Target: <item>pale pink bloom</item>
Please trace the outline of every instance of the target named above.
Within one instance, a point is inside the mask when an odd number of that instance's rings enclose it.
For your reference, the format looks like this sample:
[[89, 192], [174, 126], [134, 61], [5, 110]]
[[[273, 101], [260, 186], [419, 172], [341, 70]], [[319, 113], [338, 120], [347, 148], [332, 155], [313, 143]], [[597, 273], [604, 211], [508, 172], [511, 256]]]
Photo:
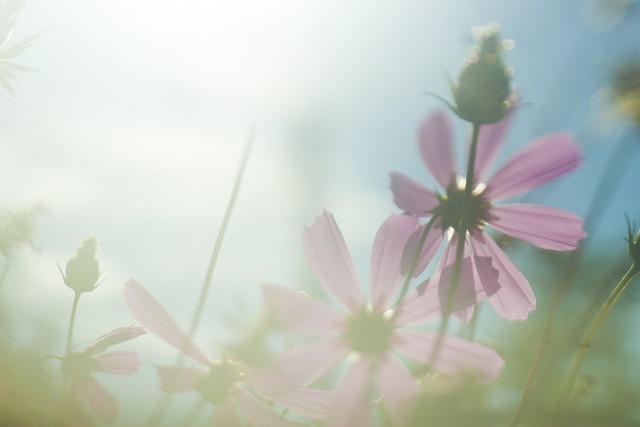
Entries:
[[[203, 368], [197, 368], [173, 366], [157, 366], [161, 387], [166, 392], [172, 393], [192, 391], [198, 391], [204, 399], [216, 405], [213, 425], [229, 427], [245, 427], [242, 412], [254, 427], [289, 427], [301, 426], [282, 417], [257, 397], [259, 391], [264, 394], [266, 390], [253, 384], [252, 376], [247, 367], [227, 357], [217, 360], [210, 358], [177, 323], [171, 316], [141, 284], [132, 279], [127, 282], [123, 293], [133, 314], [145, 328], [176, 349], [204, 365]], [[300, 413], [315, 418], [322, 418], [326, 416], [326, 404], [322, 403], [327, 393], [311, 390], [298, 390], [294, 396], [284, 396], [279, 402]], [[310, 408], [308, 402], [319, 403]]]
[[[283, 390], [311, 385], [344, 359], [353, 359], [335, 392], [327, 422], [328, 427], [366, 426], [372, 386], [376, 384], [383, 403], [395, 426], [405, 422], [420, 391], [419, 382], [399, 359], [398, 354], [427, 365], [437, 337], [436, 333], [405, 328], [441, 317], [441, 301], [447, 298], [446, 288], [440, 285], [449, 282], [452, 268], [447, 268], [407, 293], [399, 305], [395, 304], [403, 278], [401, 271], [405, 244], [418, 226], [418, 219], [408, 216], [392, 215], [382, 225], [376, 235], [371, 257], [371, 276], [368, 299], [363, 295], [353, 262], [340, 231], [332, 215], [326, 211], [304, 232], [303, 243], [305, 255], [317, 278], [340, 307], [336, 309], [303, 293], [271, 284], [263, 285], [265, 302], [271, 305], [282, 326], [291, 331], [317, 338], [285, 353], [270, 370], [257, 379], [274, 391], [279, 383]], [[472, 378], [481, 382], [489, 382], [496, 378], [504, 362], [493, 349], [455, 337], [445, 337], [440, 355], [433, 369], [458, 378]], [[490, 259], [483, 257], [466, 257], [463, 262], [460, 285], [455, 298], [454, 309], [465, 308], [497, 290], [497, 271], [491, 267]], [[484, 285], [475, 286], [480, 280]]]
[[[471, 214], [465, 248], [466, 253], [491, 257], [495, 268], [499, 271], [500, 290], [489, 298], [497, 311], [508, 319], [524, 319], [535, 306], [535, 297], [527, 280], [483, 228], [488, 225], [496, 230], [544, 249], [563, 251], [576, 249], [580, 239], [586, 237], [583, 227], [583, 220], [573, 213], [556, 208], [520, 203], [495, 206], [494, 202], [531, 190], [577, 167], [580, 162], [580, 150], [569, 133], [557, 132], [541, 137], [529, 143], [488, 178], [487, 172], [503, 142], [512, 114], [508, 114], [500, 122], [480, 128], [470, 209]], [[445, 113], [440, 111], [427, 117], [420, 127], [419, 146], [423, 160], [434, 177], [445, 190], [444, 194], [436, 193], [401, 173], [391, 173], [391, 187], [396, 205], [409, 214], [421, 217], [437, 216], [436, 228], [442, 232], [432, 232], [428, 237], [419, 273], [434, 254], [447, 233], [453, 238], [459, 226], [461, 200], [466, 180], [457, 175], [451, 125]], [[454, 262], [456, 237], [448, 241], [440, 266]]]
[[63, 371], [70, 376], [72, 393], [76, 401], [86, 401], [91, 409], [99, 419], [105, 422], [112, 422], [117, 418], [118, 410], [116, 399], [91, 375], [91, 371], [122, 375], [130, 375], [137, 372], [141, 362], [138, 354], [132, 351], [105, 351], [111, 346], [138, 337], [146, 332], [142, 327], [129, 326], [116, 329], [98, 338], [82, 352], [71, 352], [63, 358]]

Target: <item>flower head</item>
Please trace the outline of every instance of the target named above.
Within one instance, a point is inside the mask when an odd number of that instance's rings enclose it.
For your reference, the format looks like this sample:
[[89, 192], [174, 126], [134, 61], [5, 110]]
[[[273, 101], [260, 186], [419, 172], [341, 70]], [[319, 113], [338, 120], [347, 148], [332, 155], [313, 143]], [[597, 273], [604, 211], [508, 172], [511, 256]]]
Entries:
[[[258, 396], [258, 392], [265, 392], [253, 380], [251, 371], [241, 363], [225, 355], [217, 360], [210, 358], [177, 323], [171, 316], [141, 284], [134, 280], [129, 280], [125, 285], [124, 295], [133, 314], [144, 327], [171, 346], [202, 364], [204, 368], [197, 368], [173, 366], [157, 366], [162, 389], [166, 392], [172, 393], [192, 391], [198, 391], [202, 398], [216, 406], [214, 425], [221, 425], [233, 427], [241, 427], [245, 425], [237, 408], [240, 408], [251, 424], [255, 426], [290, 427], [299, 425], [280, 416], [264, 403]], [[324, 415], [318, 410], [306, 410], [305, 399], [322, 399], [323, 393], [318, 393], [301, 391], [302, 397], [298, 399], [295, 395], [289, 399], [285, 396], [281, 402], [303, 414], [318, 418]]]
[[498, 312], [507, 319], [523, 319], [535, 306], [535, 298], [527, 280], [485, 231], [486, 226], [544, 249], [563, 251], [576, 249], [579, 240], [586, 236], [583, 227], [583, 220], [574, 214], [560, 209], [530, 204], [517, 204], [497, 205], [496, 201], [526, 192], [576, 168], [580, 162], [579, 148], [568, 133], [558, 132], [536, 139], [513, 156], [504, 166], [487, 178], [487, 172], [504, 138], [511, 116], [507, 116], [498, 123], [480, 127], [474, 177], [460, 177], [456, 171], [452, 141], [452, 129], [447, 117], [442, 111], [428, 116], [420, 128], [419, 147], [424, 162], [444, 191], [440, 193], [431, 190], [401, 173], [391, 173], [391, 187], [396, 205], [409, 214], [419, 217], [437, 217], [436, 226], [443, 232], [430, 234], [425, 245], [426, 254], [417, 273], [423, 270], [446, 235], [450, 238], [440, 265], [445, 266], [453, 262], [457, 241], [457, 226], [460, 222], [462, 193], [467, 179], [473, 179], [473, 189], [466, 213], [468, 226], [466, 253], [491, 257], [494, 266], [499, 272], [500, 289], [489, 298]]
[[65, 284], [77, 293], [89, 292], [94, 290], [97, 286], [98, 280], [101, 274], [99, 268], [99, 263], [96, 257], [97, 247], [97, 240], [93, 237], [87, 237], [81, 243], [76, 251], [76, 255], [70, 258], [66, 265], [65, 273], [60, 269]]
[[77, 402], [85, 400], [98, 418], [105, 422], [112, 422], [117, 418], [118, 410], [116, 401], [102, 385], [93, 377], [92, 372], [101, 372], [122, 375], [130, 375], [137, 372], [141, 362], [137, 353], [130, 351], [107, 351], [110, 346], [135, 338], [145, 333], [144, 329], [140, 327], [130, 326], [118, 328], [98, 338], [82, 352], [71, 352], [62, 358], [62, 371], [71, 378], [71, 391], [74, 398]]
[[18, 64], [12, 61], [12, 60], [20, 55], [36, 42], [39, 34], [28, 38], [8, 48], [7, 43], [10, 38], [18, 16], [24, 4], [24, 0], [8, 0], [0, 4], [0, 84], [11, 94], [16, 93], [12, 85], [19, 81], [20, 77], [16, 72], [23, 72], [36, 71], [33, 68]]
[[[310, 385], [323, 376], [342, 360], [353, 359], [332, 400], [327, 425], [332, 427], [366, 425], [368, 398], [375, 382], [383, 402], [395, 425], [402, 425], [419, 393], [419, 384], [407, 367], [401, 362], [396, 353], [426, 365], [438, 334], [406, 328], [441, 317], [441, 301], [448, 299], [446, 283], [450, 280], [452, 269], [446, 268], [408, 293], [399, 304], [394, 303], [404, 276], [400, 270], [405, 258], [405, 245], [418, 226], [417, 219], [409, 216], [393, 215], [382, 224], [375, 238], [371, 260], [370, 299], [365, 298], [344, 240], [332, 215], [326, 211], [304, 232], [303, 243], [305, 255], [317, 278], [340, 307], [336, 309], [302, 293], [271, 284], [263, 285], [265, 302], [272, 306], [282, 326], [291, 331], [315, 337], [313, 341], [290, 350], [281, 357], [271, 371], [264, 372], [259, 378], [262, 383], [280, 384], [283, 390]], [[432, 369], [455, 377], [470, 376], [482, 382], [493, 381], [503, 363], [497, 353], [490, 348], [455, 337], [445, 337], [440, 358]], [[482, 257], [466, 257], [463, 263], [460, 285], [454, 303], [455, 309], [462, 309], [496, 291], [497, 271], [492, 268], [490, 259]]]

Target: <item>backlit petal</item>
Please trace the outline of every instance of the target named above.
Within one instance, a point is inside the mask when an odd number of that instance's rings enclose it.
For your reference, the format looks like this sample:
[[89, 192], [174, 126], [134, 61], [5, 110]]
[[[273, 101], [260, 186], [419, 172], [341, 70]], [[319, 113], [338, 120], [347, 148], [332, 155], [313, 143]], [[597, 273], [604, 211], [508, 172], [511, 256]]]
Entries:
[[402, 261], [406, 243], [418, 225], [417, 218], [404, 215], [393, 214], [383, 222], [376, 235], [372, 250], [370, 275], [371, 279], [371, 298], [374, 309], [383, 310], [395, 295], [403, 277], [400, 267]]
[[303, 246], [306, 257], [313, 271], [327, 291], [338, 301], [353, 312], [364, 305], [354, 264], [341, 232], [330, 212], [325, 211], [322, 215], [317, 218], [311, 226], [305, 228], [303, 239]]
[[395, 346], [401, 353], [419, 362], [429, 364], [436, 370], [460, 379], [471, 380], [481, 383], [489, 383], [497, 378], [500, 370], [504, 364], [503, 360], [494, 349], [477, 343], [468, 341], [461, 338], [449, 336], [444, 337], [442, 343], [439, 354], [435, 363], [430, 359], [436, 343], [437, 337], [436, 333], [420, 331], [403, 330], [398, 332], [399, 341]]
[[344, 322], [344, 315], [338, 312], [326, 304], [301, 292], [271, 284], [263, 284], [263, 301], [273, 312], [279, 325], [290, 331], [313, 335], [337, 333]]
[[401, 209], [412, 215], [423, 216], [430, 216], [429, 212], [436, 208], [440, 203], [436, 192], [425, 187], [421, 184], [409, 177], [400, 173], [391, 173], [391, 188], [394, 203]]
[[204, 364], [210, 365], [212, 361], [207, 355], [176, 322], [171, 316], [141, 284], [134, 280], [129, 280], [125, 285], [123, 293], [127, 301], [128, 307], [136, 318], [145, 328], [176, 349], [183, 352]]
[[[440, 220], [436, 221], [426, 238], [419, 258], [414, 272], [413, 277], [419, 276], [427, 267], [437, 252], [443, 239], [443, 231], [439, 228]], [[417, 249], [420, 240], [426, 228], [426, 223], [414, 231], [407, 243], [404, 251], [401, 269], [402, 274], [407, 275], [409, 270]]]
[[274, 411], [274, 409], [268, 406], [247, 390], [241, 390], [235, 394], [235, 397], [252, 426], [267, 427], [301, 427], [303, 424], [295, 423], [284, 418]]
[[497, 230], [516, 238], [527, 242], [543, 249], [563, 251], [577, 249], [578, 241], [586, 236], [583, 226], [583, 220], [573, 213], [556, 208], [529, 204], [512, 204], [501, 206], [494, 206], [491, 210], [492, 219], [490, 225]]
[[372, 383], [372, 366], [370, 358], [363, 357], [349, 366], [336, 391], [335, 399], [333, 405], [333, 409], [329, 416], [326, 423], [326, 427], [344, 427], [365, 426], [369, 425], [368, 407], [370, 390]]
[[576, 168], [580, 162], [580, 149], [568, 133], [558, 132], [534, 140], [517, 153], [487, 181], [487, 187], [484, 194], [490, 201], [509, 197], [535, 188], [555, 178]]
[[115, 421], [118, 415], [118, 407], [115, 399], [96, 379], [90, 376], [86, 376], [79, 381], [75, 382], [73, 386], [74, 393], [77, 397], [85, 399], [94, 414], [101, 420], [107, 423]]
[[425, 163], [434, 177], [440, 184], [443, 188], [447, 188], [454, 178], [456, 173], [455, 160], [455, 156], [452, 143], [452, 131], [448, 116], [444, 111], [440, 110], [426, 118], [421, 125], [419, 133], [419, 142], [420, 152]]
[[156, 366], [157, 372], [160, 379], [160, 388], [164, 391], [170, 393], [177, 393], [195, 390], [196, 384], [198, 379], [208, 374], [206, 370], [186, 367], [162, 366]]
[[475, 167], [475, 175], [480, 182], [484, 182], [483, 178], [494, 160], [498, 151], [503, 144], [506, 132], [508, 130], [513, 114], [514, 113], [508, 113], [499, 121], [493, 124], [480, 126], [477, 148]]
[[494, 295], [490, 296], [490, 301], [500, 315], [510, 320], [527, 318], [529, 312], [535, 308], [535, 297], [528, 281], [507, 256], [489, 236], [485, 234], [483, 239], [471, 239], [471, 243], [473, 251], [476, 255], [488, 256], [492, 258], [493, 262], [493, 267], [499, 271], [499, 276], [498, 281], [501, 287]]
[[227, 427], [244, 427], [244, 425], [236, 407], [238, 405], [230, 404], [223, 404], [219, 405], [215, 405], [213, 417], [213, 422], [210, 427], [216, 427], [220, 426]]
[[122, 342], [130, 340], [146, 333], [146, 332], [142, 327], [132, 326], [121, 327], [101, 336], [89, 345], [86, 350], [89, 354], [94, 355], [106, 351], [109, 347]]
[[138, 353], [131, 351], [114, 351], [110, 352], [106, 352], [94, 357], [98, 364], [98, 368], [96, 370], [107, 373], [125, 375], [129, 375], [137, 372], [141, 364], [141, 361]]
[[416, 379], [403, 363], [401, 363], [395, 355], [388, 353], [384, 357], [380, 358], [376, 367], [377, 371], [377, 380], [379, 392], [383, 403], [394, 425], [405, 425], [408, 416], [410, 415], [419, 393], [420, 389]]

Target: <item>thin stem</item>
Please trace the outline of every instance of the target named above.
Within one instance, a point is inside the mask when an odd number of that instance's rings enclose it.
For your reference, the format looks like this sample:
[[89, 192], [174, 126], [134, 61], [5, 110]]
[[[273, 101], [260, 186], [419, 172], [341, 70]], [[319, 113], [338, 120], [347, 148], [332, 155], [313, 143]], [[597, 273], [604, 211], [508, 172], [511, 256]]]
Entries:
[[450, 285], [450, 289], [445, 306], [443, 308], [441, 320], [436, 341], [429, 359], [431, 367], [436, 365], [439, 355], [448, 326], [449, 315], [453, 306], [460, 278], [462, 262], [466, 237], [469, 226], [469, 204], [471, 199], [474, 183], [475, 167], [475, 163], [480, 124], [473, 123], [472, 137], [467, 168], [465, 187], [461, 203], [461, 211], [459, 229], [457, 233], [457, 242], [455, 258]]
[[[570, 255], [565, 273], [556, 288], [557, 290], [547, 316], [545, 323], [526, 382], [520, 401], [508, 427], [516, 427], [521, 419], [535, 390], [536, 381], [541, 374], [542, 363], [549, 344], [551, 340], [552, 328], [559, 308], [566, 295], [577, 272], [585, 245], [584, 244]], [[627, 169], [633, 156], [627, 152], [630, 148], [635, 151], [635, 147], [630, 147], [618, 142], [610, 157], [587, 210], [584, 222], [584, 229], [588, 232], [596, 228], [604, 213], [604, 208], [610, 205], [609, 201], [613, 196]]]
[[66, 352], [67, 356], [71, 351], [72, 343], [72, 338], [74, 327], [76, 314], [79, 301], [82, 292], [74, 292], [74, 298], [71, 313], [70, 319], [67, 336]]
[[394, 307], [398, 308], [408, 290], [410, 282], [416, 270], [420, 257], [422, 251], [427, 237], [429, 233], [432, 229], [435, 222], [437, 218], [436, 216], [432, 216], [426, 225], [424, 230], [421, 235], [417, 246], [412, 258], [400, 292], [397, 300]]
[[598, 333], [613, 307], [626, 287], [637, 274], [640, 273], [640, 265], [634, 262], [630, 267], [603, 304], [579, 343], [570, 369], [570, 373], [566, 382], [557, 401], [557, 409], [559, 413], [562, 407], [568, 400], [587, 353], [591, 347]]

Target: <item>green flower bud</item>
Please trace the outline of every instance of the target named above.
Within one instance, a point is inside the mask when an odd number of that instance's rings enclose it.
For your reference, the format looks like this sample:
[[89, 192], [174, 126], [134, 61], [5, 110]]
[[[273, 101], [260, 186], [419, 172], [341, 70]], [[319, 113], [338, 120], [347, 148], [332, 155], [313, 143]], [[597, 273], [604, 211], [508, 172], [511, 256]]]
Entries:
[[76, 251], [76, 255], [70, 258], [66, 265], [65, 274], [61, 271], [65, 284], [76, 292], [79, 293], [92, 291], [96, 288], [98, 280], [100, 276], [99, 264], [96, 257], [97, 247], [97, 240], [92, 237], [87, 237], [81, 243]]
[[478, 29], [476, 36], [477, 45], [473, 47], [472, 51], [463, 64], [463, 68], [457, 83], [451, 84], [456, 104], [453, 108], [460, 118], [475, 124], [488, 124], [497, 122], [507, 113], [512, 106], [512, 90], [510, 82], [511, 70], [503, 64], [501, 53], [509, 46], [509, 42], [501, 41], [499, 37], [499, 28], [496, 24]]
[[626, 238], [628, 245], [628, 253], [633, 263], [640, 266], [640, 230], [636, 231], [635, 223], [633, 226], [627, 216], [628, 234]]

